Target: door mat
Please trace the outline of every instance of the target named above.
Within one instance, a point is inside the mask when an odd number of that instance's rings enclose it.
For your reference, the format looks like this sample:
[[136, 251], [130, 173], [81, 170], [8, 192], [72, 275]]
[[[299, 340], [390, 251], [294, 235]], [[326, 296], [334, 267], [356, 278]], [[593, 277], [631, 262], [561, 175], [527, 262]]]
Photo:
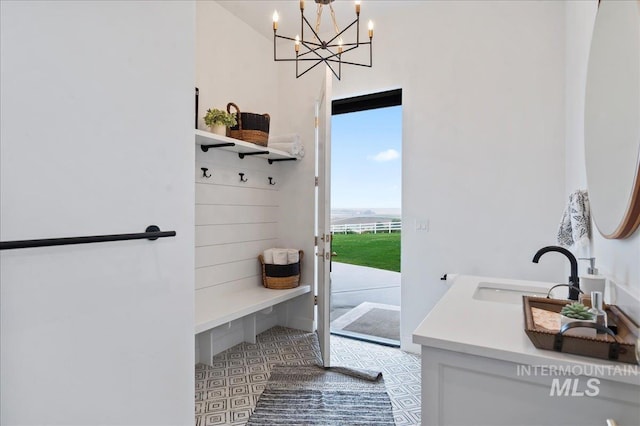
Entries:
[[397, 306], [366, 302], [363, 303], [331, 322], [331, 331], [345, 331], [399, 341], [400, 339], [400, 308]]

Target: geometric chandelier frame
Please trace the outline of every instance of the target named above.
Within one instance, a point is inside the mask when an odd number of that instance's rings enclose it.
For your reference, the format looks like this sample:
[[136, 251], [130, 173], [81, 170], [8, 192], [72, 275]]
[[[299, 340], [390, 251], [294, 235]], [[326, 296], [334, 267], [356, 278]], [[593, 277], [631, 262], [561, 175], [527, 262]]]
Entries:
[[[333, 0], [314, 0], [317, 6], [315, 29], [309, 22], [304, 14], [304, 0], [300, 0], [301, 25], [300, 34], [295, 37], [283, 36], [277, 33], [279, 17], [276, 10], [273, 15], [274, 47], [274, 61], [296, 62], [296, 78], [300, 77], [322, 63], [329, 67], [338, 80], [341, 80], [342, 64], [372, 68], [372, 51], [373, 23], [369, 20], [368, 29], [368, 35], [369, 41], [360, 41], [360, 1], [355, 1], [356, 19], [340, 31], [337, 24], [334, 10], [332, 6]], [[324, 5], [329, 7], [335, 34], [331, 39], [324, 41], [319, 36], [322, 13]], [[362, 46], [368, 46], [369, 50], [369, 63], [360, 63], [352, 61], [344, 60], [343, 55]], [[295, 57], [278, 57], [277, 39], [292, 41], [295, 54]], [[344, 43], [343, 36], [355, 25], [355, 41]], [[305, 28], [309, 29], [305, 35]]]

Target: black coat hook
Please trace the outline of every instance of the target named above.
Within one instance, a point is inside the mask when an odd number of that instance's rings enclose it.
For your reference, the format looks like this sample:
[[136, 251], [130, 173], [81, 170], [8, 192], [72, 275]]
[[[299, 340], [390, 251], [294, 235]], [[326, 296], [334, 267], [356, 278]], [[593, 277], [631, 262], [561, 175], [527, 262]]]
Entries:
[[248, 179], [244, 177], [245, 173], [239, 173], [241, 183], [242, 182], [247, 182], [248, 180]]
[[202, 167], [201, 169], [203, 173], [202, 177], [209, 178], [211, 177], [211, 174], [207, 174], [208, 168]]
[[276, 184], [275, 180], [274, 182], [272, 177], [268, 177], [269, 183], [270, 185], [274, 185]]

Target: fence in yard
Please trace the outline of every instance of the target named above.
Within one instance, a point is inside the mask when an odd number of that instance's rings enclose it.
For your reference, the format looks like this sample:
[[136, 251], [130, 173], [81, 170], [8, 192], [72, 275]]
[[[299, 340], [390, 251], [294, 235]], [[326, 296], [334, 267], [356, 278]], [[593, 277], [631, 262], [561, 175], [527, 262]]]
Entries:
[[390, 233], [394, 231], [401, 232], [402, 224], [401, 220], [396, 222], [367, 223], [349, 224], [335, 224], [331, 226], [331, 232], [341, 234], [354, 233], [358, 233], [358, 234], [367, 232], [372, 233]]

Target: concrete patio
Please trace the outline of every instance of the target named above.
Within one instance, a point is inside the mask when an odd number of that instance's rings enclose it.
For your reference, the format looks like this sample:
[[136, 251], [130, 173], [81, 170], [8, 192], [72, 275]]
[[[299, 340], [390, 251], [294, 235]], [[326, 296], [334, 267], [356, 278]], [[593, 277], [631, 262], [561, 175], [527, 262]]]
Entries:
[[361, 266], [342, 263], [333, 261], [332, 265], [331, 280], [331, 311], [330, 320], [333, 322], [365, 302], [390, 305], [400, 308], [400, 273], [396, 272]]

